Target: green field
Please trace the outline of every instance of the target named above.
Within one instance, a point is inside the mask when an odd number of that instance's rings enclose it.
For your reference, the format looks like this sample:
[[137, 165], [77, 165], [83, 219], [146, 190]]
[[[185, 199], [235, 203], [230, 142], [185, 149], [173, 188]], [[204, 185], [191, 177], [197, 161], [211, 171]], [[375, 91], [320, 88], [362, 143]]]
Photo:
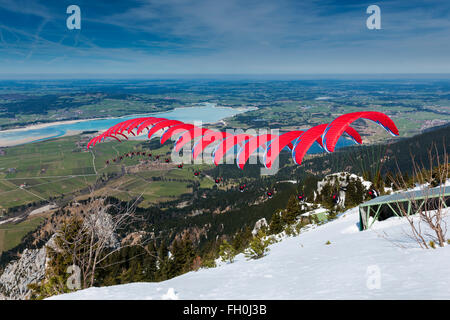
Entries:
[[[210, 177], [195, 177], [193, 173], [194, 169], [201, 170], [207, 166], [193, 166], [185, 165], [183, 169], [178, 169], [176, 165], [163, 163], [170, 149], [168, 145], [150, 149], [148, 143], [140, 141], [110, 142], [96, 145], [90, 153], [84, 149], [86, 138], [81, 135], [54, 139], [37, 143], [5, 148], [6, 154], [0, 157], [0, 209], [6, 209], [39, 201], [45, 202], [65, 197], [82, 198], [88, 196], [88, 187], [93, 185], [99, 178], [105, 179], [106, 175], [122, 173], [123, 168], [135, 168], [139, 160], [146, 159], [145, 163], [156, 164], [158, 168], [150, 167], [130, 173], [109, 178], [106, 182], [95, 190], [95, 194], [113, 196], [124, 201], [128, 201], [141, 196], [142, 200], [138, 206], [148, 207], [155, 203], [175, 199], [181, 195], [192, 192], [192, 183], [197, 180], [202, 188], [210, 188], [215, 184]], [[35, 229], [44, 218], [36, 217], [17, 224], [8, 223], [0, 226], [0, 252], [12, 248], [18, 244], [25, 234]], [[141, 156], [133, 159], [125, 158], [118, 163], [112, 163], [107, 166], [106, 161], [133, 150], [149, 152], [151, 150], [152, 154], [161, 156], [159, 165]]]
[[[121, 143], [114, 141], [98, 144], [90, 152], [86, 151], [85, 146], [88, 140], [86, 136], [78, 135], [18, 146], [5, 148], [6, 154], [0, 157], [0, 209], [6, 209], [35, 202], [44, 202], [54, 199], [70, 196], [74, 197], [87, 192], [87, 188], [100, 178], [104, 179], [108, 175], [110, 180], [99, 191], [109, 195], [114, 195], [123, 200], [129, 200], [142, 194], [143, 199], [142, 206], [148, 206], [152, 203], [168, 200], [172, 200], [178, 196], [192, 191], [191, 185], [193, 181], [198, 180], [203, 188], [211, 187], [214, 183], [211, 179], [193, 177], [193, 166], [186, 166], [182, 169], [178, 169], [175, 165], [167, 165], [162, 163], [163, 169], [151, 167], [140, 169], [136, 172], [123, 175], [117, 178], [111, 178], [111, 174], [121, 174], [124, 169], [136, 166], [142, 160], [150, 161], [145, 157], [125, 158], [119, 162], [113, 163], [112, 159], [131, 151], [151, 151], [153, 155], [161, 155], [159, 162], [164, 161], [170, 151], [170, 145], [161, 146], [157, 143], [151, 145], [157, 147], [150, 149], [148, 142], [136, 141], [125, 141]], [[202, 169], [200, 165], [194, 168]], [[111, 163], [106, 165], [108, 159]]]
[[[82, 189], [97, 179], [92, 164], [92, 154], [77, 148], [76, 143], [80, 140], [80, 136], [55, 139], [43, 142], [5, 148], [6, 155], [0, 156], [0, 208], [8, 208], [52, 197], [59, 197]], [[24, 183], [25, 187], [21, 188]]]
[[36, 229], [43, 220], [45, 218], [39, 217], [34, 217], [36, 218], [31, 218], [17, 224], [8, 224], [0, 225], [0, 252], [8, 250], [14, 247], [19, 244], [21, 240], [27, 233]]

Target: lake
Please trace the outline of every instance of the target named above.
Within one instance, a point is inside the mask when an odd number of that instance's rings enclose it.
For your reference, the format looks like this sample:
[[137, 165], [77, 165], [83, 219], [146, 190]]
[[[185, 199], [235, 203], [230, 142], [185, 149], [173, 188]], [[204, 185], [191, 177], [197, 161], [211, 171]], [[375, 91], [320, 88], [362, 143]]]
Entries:
[[171, 119], [179, 120], [185, 122], [192, 123], [196, 121], [201, 121], [204, 123], [214, 123], [237, 114], [252, 110], [255, 108], [239, 108], [239, 109], [224, 107], [218, 107], [214, 104], [210, 103], [183, 108], [177, 108], [166, 112], [142, 114], [137, 114], [114, 118], [93, 119], [77, 121], [73, 121], [69, 123], [64, 123], [58, 122], [38, 125], [34, 125], [25, 128], [0, 131], [0, 146], [11, 146], [26, 143], [30, 143], [49, 139], [62, 136], [68, 134], [76, 134], [85, 131], [102, 131], [122, 121], [138, 117], [154, 116]]

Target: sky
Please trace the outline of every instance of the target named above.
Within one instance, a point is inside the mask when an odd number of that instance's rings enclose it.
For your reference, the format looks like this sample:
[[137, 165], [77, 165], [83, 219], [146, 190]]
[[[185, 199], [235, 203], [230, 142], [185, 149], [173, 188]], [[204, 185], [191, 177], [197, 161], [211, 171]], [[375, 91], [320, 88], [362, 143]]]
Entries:
[[[0, 76], [31, 74], [47, 75], [52, 74], [134, 74], [139, 75], [184, 74], [321, 74], [450, 73], [450, 0], [333, 1], [293, 0], [103, 0], [0, 0]], [[381, 10], [381, 30], [369, 30], [366, 25], [368, 5], [377, 4]], [[81, 29], [69, 30], [66, 25], [68, 5], [79, 5], [81, 12]]]

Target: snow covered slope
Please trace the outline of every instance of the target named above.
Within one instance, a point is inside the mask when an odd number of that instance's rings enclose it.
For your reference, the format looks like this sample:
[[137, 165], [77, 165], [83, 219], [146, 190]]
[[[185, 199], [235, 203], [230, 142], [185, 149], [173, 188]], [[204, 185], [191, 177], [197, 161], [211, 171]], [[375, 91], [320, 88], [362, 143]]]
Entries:
[[334, 221], [303, 231], [299, 236], [287, 238], [271, 246], [268, 255], [258, 260], [247, 260], [242, 254], [237, 257], [235, 262], [210, 269], [200, 269], [160, 283], [136, 283], [98, 288], [92, 288], [49, 298], [53, 299], [450, 299], [450, 246], [428, 250], [420, 249], [408, 235], [409, 231], [407, 222], [397, 217], [375, 223], [373, 229], [359, 232], [357, 227], [358, 219], [358, 209], [354, 208], [341, 215]]

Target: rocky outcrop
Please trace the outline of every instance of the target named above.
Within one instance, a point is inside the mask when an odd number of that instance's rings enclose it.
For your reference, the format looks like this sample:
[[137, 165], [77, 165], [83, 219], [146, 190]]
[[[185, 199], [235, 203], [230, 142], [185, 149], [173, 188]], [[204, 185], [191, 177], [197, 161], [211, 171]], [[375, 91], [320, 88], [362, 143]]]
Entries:
[[40, 249], [25, 249], [19, 259], [8, 264], [0, 278], [0, 300], [19, 300], [28, 299], [31, 293], [28, 284], [37, 283], [43, 279], [45, 275], [46, 255], [46, 249], [45, 246]]
[[332, 186], [334, 190], [339, 196], [337, 206], [343, 208], [345, 207], [345, 200], [349, 183], [354, 182], [358, 180], [367, 191], [372, 185], [371, 181], [366, 181], [361, 177], [351, 173], [347, 172], [337, 172], [339, 173], [330, 174], [328, 175], [317, 183], [317, 191], [314, 191], [314, 200], [316, 200], [316, 197], [320, 195], [325, 187], [326, 186]]
[[265, 218], [261, 218], [256, 222], [254, 227], [252, 231], [252, 234], [255, 236], [261, 228], [266, 227], [268, 227], [268, 224]]
[[[26, 249], [20, 254], [20, 258], [9, 263], [3, 272], [0, 276], [0, 299], [17, 300], [29, 299], [31, 294], [28, 284], [37, 283], [44, 279], [46, 270], [47, 256], [47, 246], [57, 250], [62, 250], [55, 247], [55, 233], [49, 240], [41, 249]], [[112, 218], [102, 200], [97, 199], [92, 202], [85, 205], [74, 203], [66, 207], [71, 215], [77, 214], [82, 215], [84, 210], [84, 229], [92, 230], [96, 236], [101, 239], [103, 246], [110, 248], [118, 248], [121, 244], [115, 231], [116, 223]], [[67, 215], [60, 216], [60, 221], [54, 221], [55, 225], [61, 223]], [[135, 242], [138, 234], [134, 234], [134, 237], [130, 235], [130, 240]]]

